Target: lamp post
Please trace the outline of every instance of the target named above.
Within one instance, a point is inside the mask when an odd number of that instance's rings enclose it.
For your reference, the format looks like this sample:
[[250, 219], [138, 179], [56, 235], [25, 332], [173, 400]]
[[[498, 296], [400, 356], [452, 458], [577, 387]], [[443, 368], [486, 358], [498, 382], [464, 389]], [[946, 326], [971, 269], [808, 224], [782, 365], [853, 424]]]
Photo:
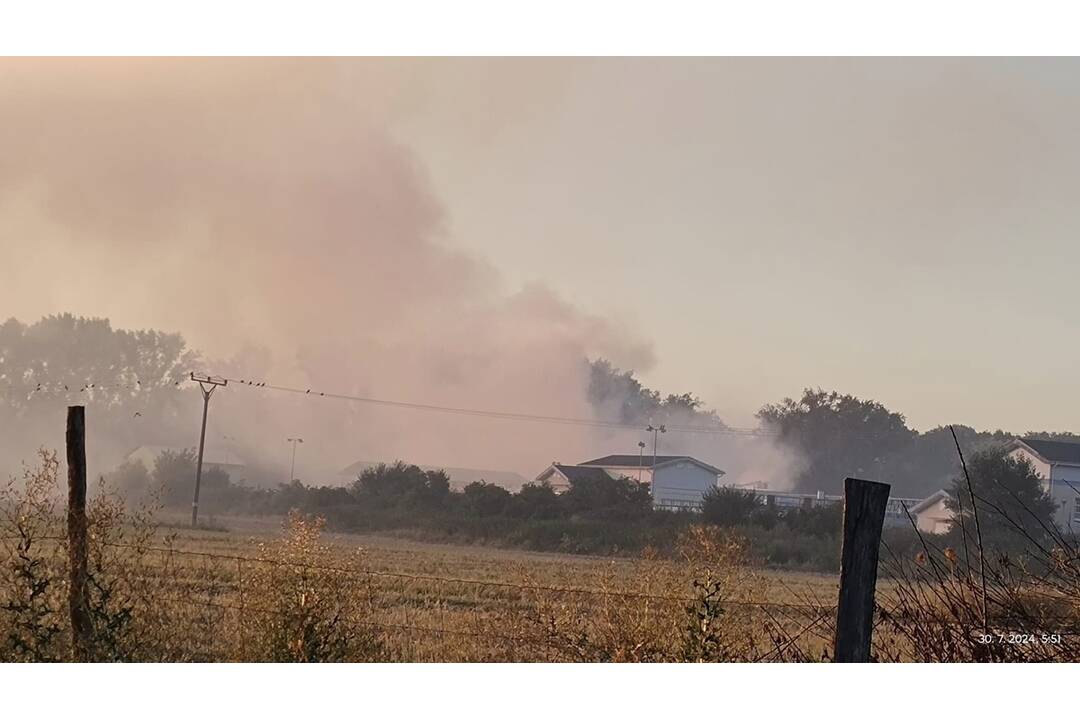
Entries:
[[641, 484], [642, 480], [643, 452], [646, 445], [645, 441], [638, 441], [639, 453], [639, 473], [638, 482]]
[[653, 433], [654, 437], [653, 450], [653, 458], [651, 471], [650, 490], [653, 497], [653, 501], [655, 504], [655, 471], [657, 459], [658, 441], [658, 435], [666, 432], [666, 427], [663, 423], [658, 426], [654, 426], [650, 423], [646, 430]]
[[297, 443], [301, 444], [304, 442], [302, 438], [296, 437], [298, 438], [287, 438], [287, 442], [292, 443], [292, 460], [290, 472], [290, 482], [295, 481], [295, 463]]

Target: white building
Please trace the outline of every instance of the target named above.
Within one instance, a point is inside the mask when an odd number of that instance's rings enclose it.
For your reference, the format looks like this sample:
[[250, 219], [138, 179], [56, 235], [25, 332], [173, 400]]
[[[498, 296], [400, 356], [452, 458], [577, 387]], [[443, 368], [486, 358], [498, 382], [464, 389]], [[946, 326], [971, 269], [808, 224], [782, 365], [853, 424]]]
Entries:
[[536, 482], [549, 482], [557, 493], [568, 489], [570, 481], [577, 477], [594, 477], [599, 472], [614, 478], [625, 477], [649, 484], [652, 494], [654, 507], [670, 509], [700, 509], [703, 495], [710, 489], [717, 487], [719, 480], [725, 473], [721, 470], [689, 456], [656, 456], [655, 469], [652, 455], [610, 455], [574, 465], [554, 463], [537, 476]]
[[1062, 529], [1080, 532], [1080, 442], [1071, 442], [1028, 439], [1014, 441], [1009, 452], [1009, 456], [1029, 461], [1039, 476], [1043, 479], [1044, 488], [1056, 505], [1055, 521]]
[[920, 532], [931, 534], [941, 534], [947, 532], [951, 525], [953, 514], [946, 504], [951, 496], [944, 490], [940, 490], [921, 501], [908, 508]]

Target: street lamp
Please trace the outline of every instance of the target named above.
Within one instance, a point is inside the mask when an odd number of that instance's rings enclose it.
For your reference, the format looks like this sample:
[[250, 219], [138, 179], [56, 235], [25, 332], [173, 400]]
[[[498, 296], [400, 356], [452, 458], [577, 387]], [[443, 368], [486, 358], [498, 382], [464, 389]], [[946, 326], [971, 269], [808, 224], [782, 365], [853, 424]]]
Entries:
[[302, 438], [296, 437], [298, 438], [287, 438], [287, 442], [292, 443], [292, 460], [290, 472], [290, 482], [295, 481], [295, 461], [297, 444], [301, 444], [304, 442]]
[[642, 481], [643, 452], [646, 445], [645, 441], [638, 441], [639, 453], [639, 473], [638, 482], [641, 483]]
[[658, 434], [666, 433], [666, 427], [663, 423], [657, 427], [650, 423], [646, 429], [646, 431], [652, 432], [654, 436], [653, 451], [653, 458], [651, 474], [650, 487], [654, 502], [655, 504], [655, 472], [657, 459], [658, 439]]

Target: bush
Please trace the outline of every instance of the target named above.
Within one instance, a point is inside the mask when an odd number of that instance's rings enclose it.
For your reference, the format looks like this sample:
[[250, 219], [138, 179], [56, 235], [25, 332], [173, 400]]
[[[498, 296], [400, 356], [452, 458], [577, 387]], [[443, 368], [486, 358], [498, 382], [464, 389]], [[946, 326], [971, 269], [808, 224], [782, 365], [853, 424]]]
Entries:
[[749, 520], [751, 516], [760, 506], [753, 492], [730, 487], [711, 488], [703, 497], [702, 516], [705, 522], [723, 527], [730, 527], [745, 523]]
[[503, 513], [509, 504], [512, 496], [510, 492], [499, 486], [481, 482], [473, 482], [465, 487], [463, 493], [463, 499], [466, 511], [482, 516], [498, 515]]

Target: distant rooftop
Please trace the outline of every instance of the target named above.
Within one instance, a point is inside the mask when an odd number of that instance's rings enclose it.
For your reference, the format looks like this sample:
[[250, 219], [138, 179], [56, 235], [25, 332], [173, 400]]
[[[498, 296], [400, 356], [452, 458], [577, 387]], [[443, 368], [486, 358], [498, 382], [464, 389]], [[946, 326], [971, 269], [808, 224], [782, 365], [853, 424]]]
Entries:
[[[636, 455], [629, 455], [615, 454], [580, 463], [583, 466], [617, 467], [622, 468], [639, 468], [639, 461], [641, 467], [653, 468], [653, 458], [652, 454]], [[656, 460], [657, 467], [671, 463], [683, 461], [691, 462], [714, 472], [718, 475], [726, 474], [721, 470], [690, 456], [680, 455], [657, 455]]]
[[1030, 438], [1023, 438], [1018, 441], [1025, 444], [1041, 457], [1050, 462], [1080, 465], [1080, 442], [1055, 441]]
[[574, 482], [591, 480], [596, 481], [603, 481], [609, 479], [608, 475], [601, 467], [594, 467], [566, 465], [556, 463], [552, 465], [569, 480]]

